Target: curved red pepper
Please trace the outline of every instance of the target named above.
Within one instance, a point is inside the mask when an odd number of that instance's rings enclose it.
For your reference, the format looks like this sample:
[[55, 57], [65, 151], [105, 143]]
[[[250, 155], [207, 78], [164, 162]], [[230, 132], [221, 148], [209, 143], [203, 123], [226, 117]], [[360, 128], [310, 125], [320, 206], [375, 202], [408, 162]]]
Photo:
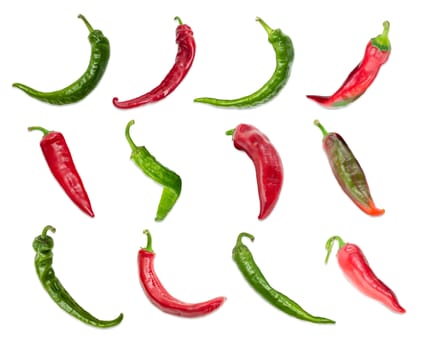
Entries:
[[225, 302], [226, 298], [224, 297], [217, 297], [207, 301], [196, 303], [189, 303], [179, 300], [171, 295], [164, 287], [160, 281], [154, 269], [154, 264], [155, 254], [152, 248], [152, 239], [149, 231], [145, 230], [144, 232], [147, 236], [147, 247], [139, 249], [138, 258], [138, 262], [140, 281], [145, 293], [151, 302], [162, 311], [173, 315], [192, 318], [202, 316], [210, 313], [216, 310]]
[[182, 23], [181, 19], [178, 17], [174, 17], [179, 23], [176, 30], [176, 42], [178, 46], [178, 49], [174, 65], [160, 84], [150, 91], [138, 97], [124, 101], [119, 101], [117, 97], [113, 98], [113, 103], [116, 107], [124, 109], [132, 108], [161, 100], [170, 94], [175, 90], [185, 77], [190, 69], [194, 60], [196, 50], [196, 46], [192, 29], [187, 25]]
[[326, 255], [325, 264], [328, 260], [333, 246], [334, 239], [338, 241], [339, 247], [337, 254], [338, 263], [347, 278], [356, 288], [369, 297], [381, 302], [382, 303], [392, 310], [399, 313], [405, 313], [405, 309], [400, 305], [394, 292], [378, 278], [370, 267], [367, 260], [362, 251], [357, 245], [350, 243], [346, 243], [338, 236], [332, 236], [326, 243], [327, 257]]
[[246, 153], [254, 163], [256, 174], [260, 204], [260, 211], [257, 219], [262, 220], [269, 216], [277, 202], [282, 188], [284, 173], [281, 159], [277, 151], [268, 138], [268, 137], [255, 127], [247, 124], [239, 124], [236, 128], [226, 132], [227, 135], [233, 135], [234, 147]]
[[48, 131], [47, 129], [37, 126], [27, 128], [30, 131], [37, 130], [42, 131], [44, 135], [40, 143], [43, 154], [50, 169], [53, 175], [63, 189], [72, 201], [84, 212], [93, 218], [94, 215], [89, 198], [85, 189], [83, 183], [74, 163], [72, 156], [62, 133], [54, 131]]
[[388, 21], [383, 22], [384, 29], [382, 34], [370, 40], [367, 45], [362, 61], [357, 66], [349, 75], [338, 90], [331, 96], [306, 95], [306, 97], [320, 104], [325, 107], [332, 108], [345, 106], [351, 103], [360, 97], [369, 87], [375, 79], [381, 67], [389, 58], [391, 51], [391, 47], [388, 35], [390, 25]]

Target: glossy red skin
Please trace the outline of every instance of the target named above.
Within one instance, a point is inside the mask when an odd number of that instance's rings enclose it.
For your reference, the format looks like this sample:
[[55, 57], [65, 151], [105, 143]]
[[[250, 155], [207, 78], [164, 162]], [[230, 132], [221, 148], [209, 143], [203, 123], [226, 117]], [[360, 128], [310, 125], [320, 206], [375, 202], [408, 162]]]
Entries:
[[253, 162], [255, 168], [260, 205], [260, 211], [258, 217], [261, 220], [267, 218], [274, 208], [278, 200], [282, 188], [284, 175], [282, 162], [278, 152], [265, 134], [252, 125], [246, 124], [240, 124], [235, 129], [233, 136], [234, 147], [245, 152]]
[[160, 84], [150, 91], [136, 98], [124, 101], [119, 101], [116, 97], [113, 99], [113, 103], [117, 108], [127, 109], [158, 101], [164, 98], [173, 92], [183, 80], [189, 71], [193, 63], [196, 51], [196, 45], [191, 27], [185, 24], [179, 24], [176, 30], [176, 41], [178, 48], [174, 65]]
[[390, 50], [387, 51], [381, 50], [373, 45], [371, 39], [367, 45], [363, 59], [349, 75], [338, 90], [331, 96], [306, 95], [308, 98], [320, 104], [325, 107], [330, 108], [342, 107], [358, 99], [369, 87], [376, 78], [381, 67], [385, 63], [386, 63], [390, 55]]
[[207, 301], [196, 303], [190, 303], [184, 302], [174, 297], [165, 289], [154, 270], [154, 263], [155, 253], [142, 248], [138, 254], [138, 262], [140, 281], [145, 293], [151, 302], [162, 311], [173, 315], [190, 318], [198, 317], [206, 315], [216, 310], [225, 302], [226, 298], [224, 297], [217, 297]]
[[347, 243], [337, 252], [337, 257], [339, 265], [347, 278], [356, 288], [369, 297], [381, 302], [393, 311], [399, 313], [405, 313], [405, 309], [400, 305], [394, 292], [376, 276], [370, 267], [367, 260], [362, 251], [356, 244]]
[[71, 200], [85, 213], [94, 218], [94, 215], [90, 201], [80, 176], [76, 168], [68, 146], [61, 132], [51, 131], [44, 136], [41, 141], [40, 144], [43, 154], [50, 169], [53, 175]]

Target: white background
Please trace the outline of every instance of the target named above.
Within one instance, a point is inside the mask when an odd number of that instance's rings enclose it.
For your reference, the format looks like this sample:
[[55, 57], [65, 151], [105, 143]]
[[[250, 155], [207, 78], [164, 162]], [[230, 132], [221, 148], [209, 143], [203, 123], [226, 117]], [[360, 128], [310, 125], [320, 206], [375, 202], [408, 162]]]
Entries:
[[[207, 349], [264, 347], [306, 349], [352, 349], [429, 348], [430, 285], [429, 280], [430, 115], [429, 104], [430, 57], [427, 1], [292, 1], [218, 1], [213, 3], [184, 1], [22, 1], [2, 2], [0, 77], [1, 120], [0, 155], [2, 165], [0, 187], [2, 237], [0, 306], [1, 320], [0, 349]], [[286, 180], [275, 211], [264, 221], [258, 221], [258, 200], [254, 167], [245, 154], [234, 149], [231, 139], [223, 133], [241, 123], [251, 123], [264, 132], [281, 153]], [[365, 171], [376, 205], [387, 210], [383, 217], [373, 218], [361, 212], [342, 192], [333, 176], [321, 146], [321, 133], [312, 123], [317, 117], [328, 130], [343, 135]], [[251, 93], [265, 83], [275, 69], [274, 53], [255, 17], [260, 15], [271, 27], [280, 28], [293, 39], [296, 55], [290, 80], [276, 100], [250, 110], [226, 110], [192, 102], [202, 96], [233, 98]], [[87, 67], [90, 54], [87, 29], [76, 16], [82, 12], [94, 27], [102, 30], [111, 42], [111, 57], [105, 75], [96, 89], [80, 103], [60, 107], [38, 102], [11, 85], [17, 81], [43, 91], [57, 90], [76, 80]], [[332, 94], [361, 59], [368, 40], [381, 33], [385, 19], [391, 22], [392, 55], [369, 90], [353, 104], [340, 110], [326, 110], [304, 97], [308, 94]], [[111, 319], [124, 312], [124, 321], [115, 328], [101, 330], [79, 322], [59, 309], [44, 291], [34, 271], [32, 241], [47, 224], [55, 226], [54, 270], [68, 291], [87, 310], [101, 319]], [[395, 314], [379, 303], [364, 296], [345, 280], [333, 254], [325, 266], [325, 241], [334, 234], [361, 246], [376, 274], [393, 289], [407, 312], [403, 315]], [[150, 304], [139, 283], [136, 260], [139, 248], [145, 245], [144, 228], [152, 231], [156, 271], [170, 293], [192, 303], [224, 294], [228, 300], [216, 313], [197, 319], [184, 319], [163, 313]], [[64, 133], [91, 200], [96, 218], [89, 218], [73, 205], [49, 172], [39, 146], [42, 133], [26, 131], [33, 124]], [[244, 239], [270, 283], [315, 315], [336, 319], [336, 325], [317, 325], [297, 320], [275, 309], [248, 286], [230, 256], [238, 234], [243, 231], [255, 234], [254, 244]], [[173, 65], [176, 52], [174, 16], [179, 16], [194, 29], [197, 52], [191, 71], [177, 90], [160, 103], [129, 110], [118, 110], [110, 102], [115, 95], [122, 99], [138, 96], [158, 84]], [[183, 192], [165, 222], [153, 222], [162, 188], [144, 175], [130, 160], [130, 149], [124, 137], [125, 125], [133, 118], [136, 122], [130, 132], [137, 145], [145, 145], [161, 162], [182, 176]]]

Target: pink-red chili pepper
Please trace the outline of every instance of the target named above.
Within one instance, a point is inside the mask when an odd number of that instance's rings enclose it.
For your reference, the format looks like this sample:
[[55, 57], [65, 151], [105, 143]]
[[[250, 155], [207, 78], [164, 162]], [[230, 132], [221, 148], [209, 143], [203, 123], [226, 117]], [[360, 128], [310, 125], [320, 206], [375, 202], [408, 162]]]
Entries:
[[388, 36], [390, 24], [387, 20], [383, 24], [384, 29], [383, 33], [372, 39], [368, 42], [363, 59], [349, 75], [341, 86], [333, 95], [329, 96], [307, 95], [309, 99], [313, 100], [323, 106], [329, 108], [335, 108], [345, 106], [351, 103], [360, 97], [369, 87], [375, 79], [382, 65], [386, 63], [389, 58], [391, 51], [391, 44]]
[[339, 243], [339, 249], [337, 253], [337, 257], [339, 265], [346, 277], [356, 288], [369, 297], [374, 299], [382, 303], [392, 310], [399, 313], [405, 313], [405, 309], [400, 305], [394, 292], [378, 278], [370, 267], [367, 260], [362, 251], [356, 244], [346, 243], [338, 236], [332, 236], [326, 243], [327, 257], [326, 255], [325, 264], [328, 260], [335, 240]]
[[262, 220], [269, 216], [277, 203], [282, 187], [284, 174], [282, 162], [278, 152], [266, 135], [254, 126], [247, 124], [239, 124], [235, 129], [227, 130], [226, 135], [232, 135], [233, 139], [234, 147], [246, 153], [253, 162], [255, 167], [260, 205], [260, 211], [257, 219]]
[[44, 135], [40, 143], [42, 151], [51, 172], [60, 185], [72, 201], [84, 212], [93, 218], [94, 215], [89, 198], [85, 189], [83, 183], [74, 163], [71, 153], [62, 133], [55, 131], [49, 131], [46, 129], [39, 126], [28, 127], [29, 131], [37, 130], [42, 131]]
[[173, 315], [190, 318], [203, 316], [212, 312], [219, 308], [224, 303], [226, 299], [225, 297], [217, 297], [207, 301], [195, 303], [190, 303], [182, 301], [172, 296], [165, 288], [162, 284], [157, 275], [154, 268], [154, 264], [155, 254], [152, 248], [152, 238], [149, 231], [145, 229], [144, 233], [147, 237], [147, 243], [146, 247], [139, 250], [138, 257], [138, 264], [140, 280], [145, 293], [151, 302], [162, 311]]
[[191, 67], [194, 60], [196, 49], [195, 41], [191, 27], [183, 23], [179, 17], [174, 17], [179, 23], [176, 30], [176, 41], [178, 48], [174, 65], [159, 85], [150, 91], [138, 97], [124, 101], [120, 101], [117, 97], [113, 98], [113, 103], [117, 108], [127, 109], [158, 101], [164, 98], [173, 92], [184, 79]]

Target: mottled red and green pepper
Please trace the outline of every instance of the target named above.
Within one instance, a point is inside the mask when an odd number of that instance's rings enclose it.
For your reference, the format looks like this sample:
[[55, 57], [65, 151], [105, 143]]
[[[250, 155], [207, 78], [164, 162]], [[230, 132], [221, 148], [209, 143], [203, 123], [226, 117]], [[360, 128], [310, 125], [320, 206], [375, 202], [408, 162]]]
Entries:
[[318, 120], [314, 120], [314, 124], [319, 127], [323, 134], [323, 148], [327, 156], [330, 166], [335, 177], [341, 188], [354, 203], [365, 213], [372, 216], [378, 216], [384, 214], [385, 210], [377, 208], [372, 198], [365, 174], [356, 158], [343, 138], [337, 133], [332, 132], [328, 133]]

